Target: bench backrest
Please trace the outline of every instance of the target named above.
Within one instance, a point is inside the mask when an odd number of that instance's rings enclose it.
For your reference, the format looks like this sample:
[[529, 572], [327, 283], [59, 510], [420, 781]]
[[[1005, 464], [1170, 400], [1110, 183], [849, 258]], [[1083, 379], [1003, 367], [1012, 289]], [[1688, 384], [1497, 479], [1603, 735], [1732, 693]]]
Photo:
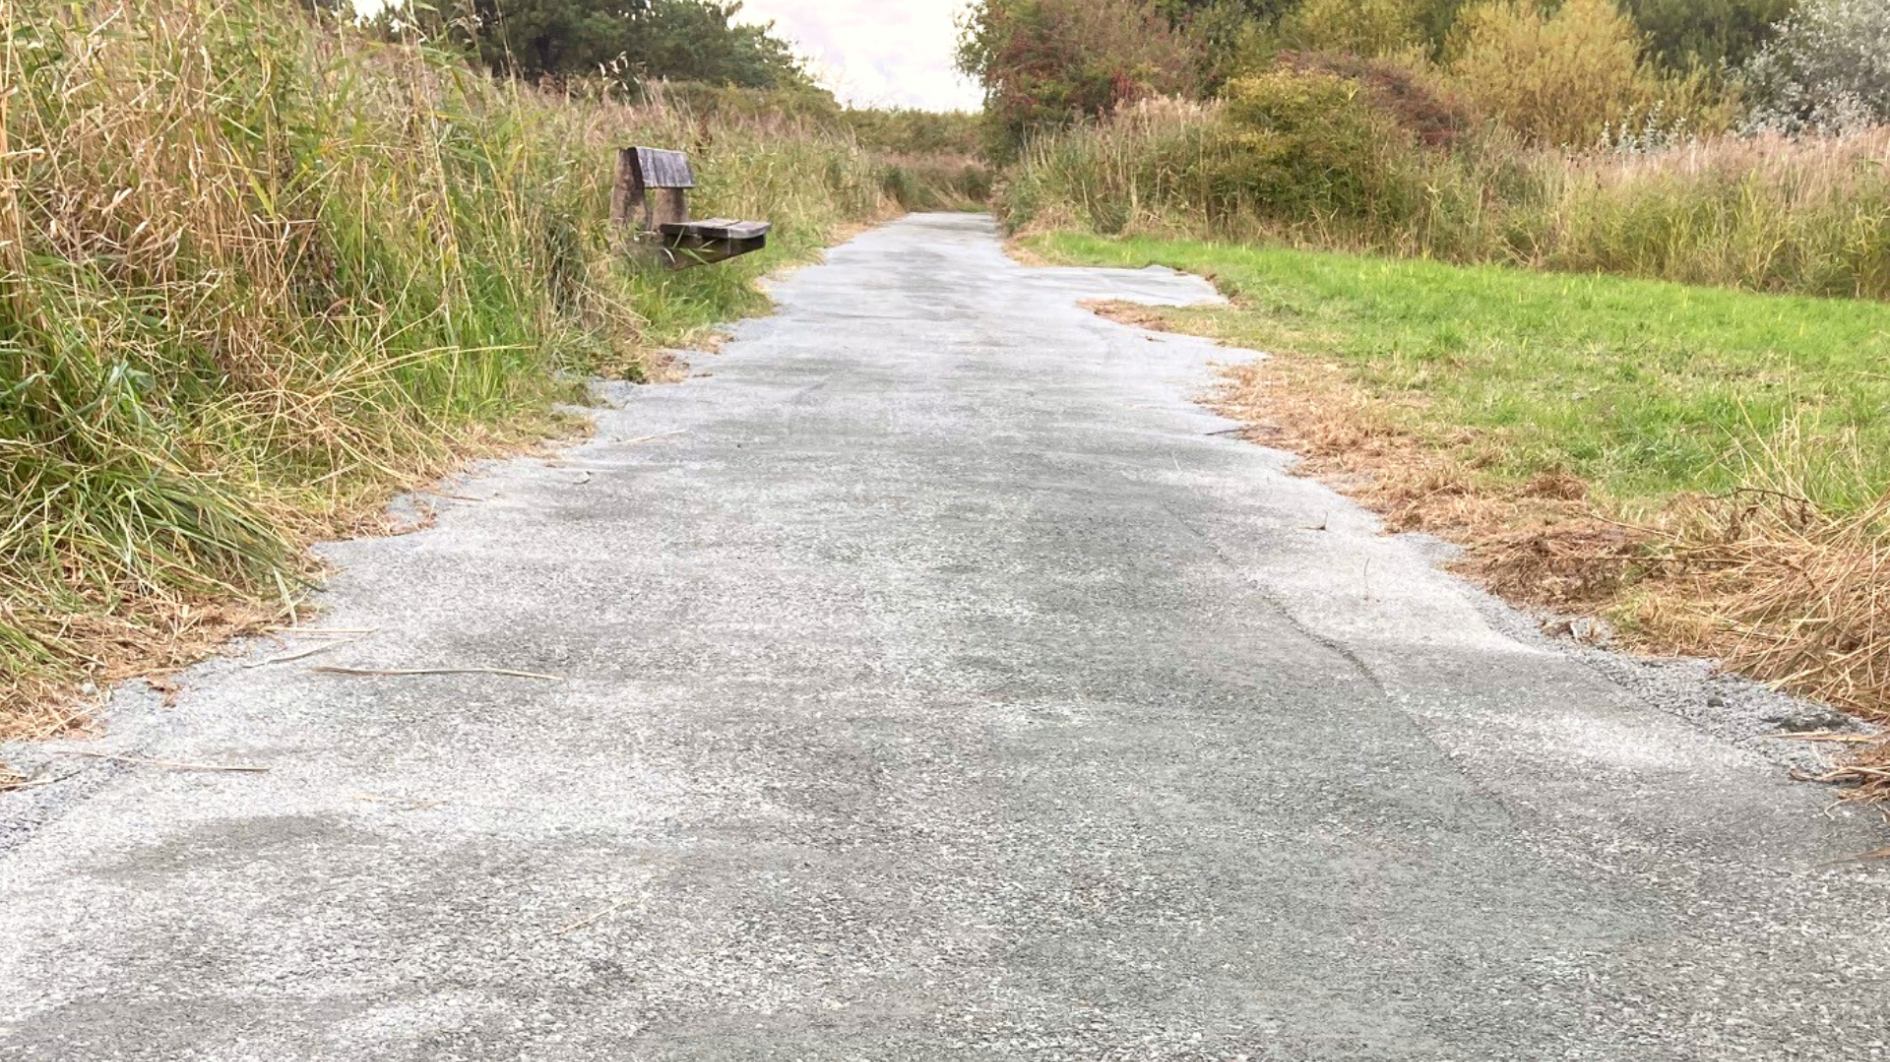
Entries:
[[638, 182], [645, 189], [693, 189], [695, 185], [692, 169], [686, 156], [681, 152], [643, 147], [626, 148]]
[[688, 217], [687, 191], [695, 187], [693, 172], [686, 156], [680, 152], [644, 147], [626, 147], [619, 150], [617, 179], [612, 201], [612, 218], [618, 226], [644, 232], [654, 232], [663, 224], [686, 222]]

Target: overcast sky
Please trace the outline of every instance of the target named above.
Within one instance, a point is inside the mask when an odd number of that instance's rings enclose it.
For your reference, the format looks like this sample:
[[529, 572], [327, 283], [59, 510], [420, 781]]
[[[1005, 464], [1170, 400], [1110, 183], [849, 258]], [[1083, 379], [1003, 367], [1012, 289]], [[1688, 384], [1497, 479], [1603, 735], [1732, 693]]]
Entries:
[[982, 101], [978, 89], [955, 74], [951, 66], [956, 34], [953, 17], [965, 0], [746, 0], [742, 18], [756, 22], [775, 21], [780, 35], [796, 43], [799, 52], [813, 59], [822, 79], [848, 103], [916, 107], [933, 110], [976, 109]]

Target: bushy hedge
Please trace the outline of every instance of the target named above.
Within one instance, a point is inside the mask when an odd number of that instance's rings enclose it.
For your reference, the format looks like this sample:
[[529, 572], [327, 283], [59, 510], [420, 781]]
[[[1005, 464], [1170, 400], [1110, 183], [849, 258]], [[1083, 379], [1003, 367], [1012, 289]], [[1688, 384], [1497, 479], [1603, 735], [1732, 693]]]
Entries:
[[1365, 218], [1378, 211], [1400, 209], [1409, 189], [1396, 161], [1415, 147], [1415, 138], [1380, 110], [1362, 84], [1326, 73], [1279, 70], [1236, 79], [1227, 88], [1209, 180], [1215, 211], [1225, 215], [1249, 209], [1289, 223], [1331, 218]]
[[[1743, 111], [1746, 60], [1775, 36], [1795, 0], [974, 0], [966, 10], [959, 67], [984, 85], [991, 146], [1006, 161], [1031, 137], [1097, 117], [1158, 94], [1215, 94], [1233, 79], [1269, 68], [1282, 52], [1329, 52], [1427, 67], [1528, 140], [1584, 148], [1626, 131], [1643, 140], [1651, 124], [1664, 134], [1730, 129]], [[1815, 103], [1839, 92], [1866, 99], [1883, 83], [1884, 0], [1803, 0], [1803, 9], [1782, 30], [1792, 49], [1771, 49], [1765, 69]]]
[[[1146, 102], [1102, 122], [1037, 140], [1008, 174], [1002, 205], [1011, 228], [1085, 228], [1106, 234], [1132, 232], [1285, 242], [1584, 272], [1601, 271], [1771, 291], [1890, 299], [1890, 129], [1825, 140], [1719, 138], [1651, 152], [1568, 152], [1529, 144], [1499, 125], [1477, 124], [1441, 88], [1418, 104], [1374, 89], [1368, 77], [1346, 78], [1325, 70], [1288, 68], [1234, 81], [1220, 103]], [[1465, 132], [1432, 144], [1404, 115], [1442, 115]]]

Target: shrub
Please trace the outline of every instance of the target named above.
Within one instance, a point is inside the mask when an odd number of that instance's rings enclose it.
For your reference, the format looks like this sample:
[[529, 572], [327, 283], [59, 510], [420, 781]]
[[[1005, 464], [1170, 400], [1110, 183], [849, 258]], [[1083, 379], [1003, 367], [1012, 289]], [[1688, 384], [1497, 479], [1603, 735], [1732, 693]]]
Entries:
[[[1300, 244], [1579, 272], [1607, 272], [1779, 292], [1890, 299], [1890, 127], [1841, 138], [1715, 138], [1637, 154], [1592, 152], [1575, 155], [1524, 144], [1502, 127], [1472, 129], [1449, 150], [1424, 150], [1415, 134], [1389, 126], [1389, 111], [1372, 107], [1361, 120], [1353, 108], [1371, 95], [1361, 87], [1348, 104], [1331, 97], [1305, 109], [1268, 107], [1262, 121], [1232, 118], [1232, 103], [1217, 108], [1169, 104], [1126, 109], [1108, 122], [1040, 139], [1010, 173], [1001, 207], [1012, 228], [1080, 227], [1224, 239], [1274, 238]], [[1330, 138], [1309, 144], [1288, 134], [1326, 107], [1335, 115]], [[1286, 99], [1319, 92], [1296, 80]], [[1304, 152], [1298, 160], [1279, 154], [1297, 142]]]
[[1648, 41], [1648, 55], [1674, 74], [1739, 67], [1748, 61], [1772, 36], [1773, 26], [1792, 11], [1795, 0], [1625, 0], [1625, 6]]
[[1559, 145], [1591, 145], [1610, 127], [1651, 106], [1659, 89], [1639, 60], [1642, 43], [1632, 22], [1608, 0], [1566, 0], [1552, 13], [1529, 1], [1486, 0], [1462, 12], [1448, 66], [1451, 79], [1476, 105], [1535, 142]]
[[1346, 53], [1309, 53], [1285, 52], [1275, 59], [1280, 68], [1303, 73], [1325, 73], [1359, 83], [1369, 93], [1374, 104], [1398, 126], [1410, 132], [1428, 147], [1448, 147], [1454, 145], [1479, 123], [1466, 99], [1439, 80], [1426, 64], [1379, 58], [1366, 58]]
[[1325, 73], [1283, 69], [1233, 80], [1221, 101], [1206, 105], [1174, 100], [1150, 100], [1122, 109], [1107, 120], [1035, 139], [1009, 173], [1001, 208], [1010, 227], [1078, 226], [1109, 233], [1148, 229], [1258, 232], [1270, 228], [1308, 227], [1329, 232], [1364, 229], [1411, 212], [1418, 192], [1411, 155], [1425, 155], [1413, 133], [1398, 127], [1363, 84]]
[[935, 112], [902, 108], [849, 108], [840, 114], [840, 121], [862, 144], [870, 149], [904, 155], [942, 155], [973, 156], [979, 152], [981, 144], [980, 115], [967, 112]]
[[1292, 222], [1332, 218], [1361, 219], [1378, 211], [1396, 210], [1402, 193], [1394, 163], [1400, 148], [1408, 148], [1409, 135], [1379, 114], [1367, 90], [1360, 83], [1325, 73], [1280, 70], [1236, 79], [1226, 89], [1223, 122], [1227, 148], [1214, 160], [1210, 185], [1219, 208], [1227, 212], [1246, 206], [1271, 219]]
[[1810, 0], [1779, 26], [1777, 39], [1754, 58], [1747, 71], [1757, 97], [1753, 125], [1791, 133], [1806, 131], [1838, 132], [1890, 121], [1890, 0]]
[[1270, 32], [1281, 17], [1295, 6], [1296, 0], [1155, 0], [1157, 9], [1174, 25], [1185, 33], [1198, 53], [1204, 89], [1216, 93], [1231, 78], [1265, 65], [1263, 56], [1257, 63], [1253, 58], [1256, 51], [1271, 48]]
[[1287, 50], [1343, 52], [1366, 57], [1386, 56], [1412, 49], [1424, 42], [1423, 9], [1411, 0], [1307, 0], [1282, 20], [1277, 32], [1278, 43]]

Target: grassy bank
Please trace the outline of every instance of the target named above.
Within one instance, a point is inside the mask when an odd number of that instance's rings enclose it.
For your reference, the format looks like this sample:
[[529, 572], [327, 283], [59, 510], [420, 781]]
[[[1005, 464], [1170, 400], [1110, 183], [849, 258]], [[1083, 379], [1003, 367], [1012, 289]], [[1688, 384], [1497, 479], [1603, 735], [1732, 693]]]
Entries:
[[1310, 472], [1337, 474], [1397, 530], [1427, 529], [1468, 545], [1467, 569], [1523, 601], [1605, 614], [1632, 645], [1722, 657], [1739, 670], [1863, 713], [1890, 719], [1890, 357], [1890, 305], [1778, 296], [1595, 275], [1579, 276], [1256, 246], [1056, 233], [1027, 241], [1032, 251], [1069, 263], [1138, 267], [1155, 263], [1209, 275], [1236, 300], [1234, 307], [1131, 313], [1140, 319], [1276, 354], [1271, 361], [1229, 368], [1219, 406], [1255, 424], [1254, 438], [1308, 454]]
[[[423, 47], [378, 45], [280, 5], [163, 0], [129, 10], [19, 1], [5, 6], [0, 186], [0, 738], [61, 727], [75, 687], [184, 663], [216, 639], [269, 618], [310, 572], [301, 546], [314, 537], [376, 530], [383, 500], [471, 455], [519, 445], [553, 430], [552, 402], [577, 396], [585, 374], [649, 375], [655, 347], [766, 304], [749, 281], [776, 263], [809, 255], [837, 230], [896, 211], [897, 166], [867, 152], [845, 131], [774, 116], [695, 112], [676, 102], [634, 106], [495, 82]], [[682, 274], [639, 272], [612, 258], [607, 221], [613, 148], [630, 142], [686, 148], [698, 164], [700, 212], [772, 219], [776, 245], [767, 255]]]

